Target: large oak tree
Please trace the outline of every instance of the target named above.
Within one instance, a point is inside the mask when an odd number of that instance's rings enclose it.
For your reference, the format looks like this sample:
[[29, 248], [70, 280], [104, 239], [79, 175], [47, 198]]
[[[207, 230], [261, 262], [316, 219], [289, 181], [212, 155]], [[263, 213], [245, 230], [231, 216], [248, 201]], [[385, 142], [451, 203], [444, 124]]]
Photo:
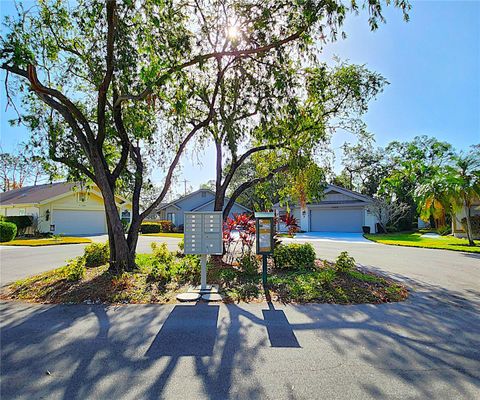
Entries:
[[[23, 99], [19, 121], [31, 127], [34, 143], [47, 148], [49, 158], [68, 167], [72, 177], [87, 178], [98, 186], [104, 198], [110, 246], [110, 267], [116, 271], [135, 268], [135, 253], [140, 223], [162, 200], [168, 191], [174, 171], [188, 143], [213, 121], [221, 83], [228, 70], [244, 59], [259, 57], [287, 46], [300, 57], [316, 40], [327, 35], [337, 35], [348, 11], [357, 9], [356, 1], [324, 0], [211, 1], [153, 0], [81, 0], [77, 1], [45, 0], [28, 9], [18, 6], [18, 15], [7, 18], [5, 31], [0, 44], [0, 66], [6, 73], [7, 98], [11, 104], [16, 95]], [[148, 157], [165, 169], [164, 185], [158, 197], [144, 211], [140, 210], [141, 189], [144, 185], [145, 165]], [[115, 194], [122, 185], [130, 185], [133, 205], [132, 221], [126, 238], [115, 202]], [[199, 121], [197, 112], [185, 107], [197, 90], [202, 90], [209, 110]], [[369, 0], [366, 4], [370, 12], [370, 23], [373, 28], [382, 17], [381, 0]], [[210, 84], [197, 87], [189, 85], [195, 77], [208, 80]], [[394, 4], [406, 12], [409, 6], [406, 0], [394, 0]], [[242, 33], [241, 40], [234, 40], [239, 29]], [[188, 119], [191, 128], [186, 130], [184, 124]], [[218, 20], [225, 22], [219, 27]]]

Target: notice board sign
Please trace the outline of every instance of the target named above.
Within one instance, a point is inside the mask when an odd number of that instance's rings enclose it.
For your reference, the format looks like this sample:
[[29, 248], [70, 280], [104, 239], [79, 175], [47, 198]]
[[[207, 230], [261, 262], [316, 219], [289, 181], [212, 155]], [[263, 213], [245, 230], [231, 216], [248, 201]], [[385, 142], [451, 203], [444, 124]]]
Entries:
[[184, 212], [184, 254], [211, 255], [219, 255], [223, 254], [223, 212], [219, 211], [212, 212]]
[[255, 213], [256, 223], [256, 254], [272, 254], [274, 246], [274, 224], [273, 213]]

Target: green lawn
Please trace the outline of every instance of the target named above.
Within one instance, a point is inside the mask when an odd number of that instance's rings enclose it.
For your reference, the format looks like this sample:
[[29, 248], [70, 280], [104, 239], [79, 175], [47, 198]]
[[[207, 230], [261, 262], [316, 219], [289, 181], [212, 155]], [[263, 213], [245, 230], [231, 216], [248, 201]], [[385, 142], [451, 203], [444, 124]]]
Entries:
[[468, 241], [465, 239], [456, 238], [451, 236], [443, 236], [435, 238], [422, 237], [421, 233], [416, 232], [412, 233], [401, 233], [379, 234], [365, 234], [364, 236], [368, 239], [379, 243], [391, 245], [405, 246], [448, 250], [469, 252], [476, 253], [480, 253], [479, 241], [476, 242], [477, 245], [473, 247], [468, 245]]
[[185, 237], [183, 233], [149, 233], [147, 234], [142, 234], [143, 236], [147, 236], [164, 237], [168, 237], [181, 238]]
[[87, 238], [75, 237], [61, 237], [57, 238], [30, 238], [14, 239], [13, 241], [0, 243], [0, 245], [15, 246], [33, 246], [31, 247], [42, 246], [56, 245], [73, 244], [90, 243], [93, 241]]
[[280, 238], [293, 238], [296, 236], [294, 235], [290, 235], [287, 233], [278, 233], [276, 236]]

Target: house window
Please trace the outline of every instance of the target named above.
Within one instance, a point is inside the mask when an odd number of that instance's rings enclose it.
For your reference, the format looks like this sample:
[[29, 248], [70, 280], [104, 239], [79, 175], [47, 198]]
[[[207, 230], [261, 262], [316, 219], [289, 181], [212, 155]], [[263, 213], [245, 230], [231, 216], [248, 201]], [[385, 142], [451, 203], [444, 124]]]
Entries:
[[18, 209], [18, 215], [20, 216], [24, 216], [26, 215], [26, 211], [25, 208], [22, 208]]
[[83, 193], [78, 193], [78, 201], [82, 203], [86, 202], [87, 198], [87, 197], [86, 193], [82, 192]]
[[124, 210], [121, 214], [121, 220], [125, 223], [130, 223], [131, 215], [129, 211], [128, 210]]
[[167, 213], [167, 220], [171, 222], [172, 222], [173, 225], [175, 225], [175, 213]]

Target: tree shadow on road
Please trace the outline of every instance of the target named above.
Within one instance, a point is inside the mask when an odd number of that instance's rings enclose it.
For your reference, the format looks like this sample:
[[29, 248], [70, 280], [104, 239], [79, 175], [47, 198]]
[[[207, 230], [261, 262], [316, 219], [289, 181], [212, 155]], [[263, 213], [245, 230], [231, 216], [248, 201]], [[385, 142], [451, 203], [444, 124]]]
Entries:
[[[351, 392], [371, 398], [386, 398], [394, 395], [399, 387], [415, 398], [432, 398], [441, 389], [446, 398], [470, 398], [473, 390], [479, 390], [480, 328], [479, 304], [461, 294], [399, 276], [395, 277], [415, 287], [415, 291], [407, 302], [394, 304], [342, 306], [325, 304], [288, 306], [275, 309], [275, 304], [246, 306], [231, 304], [224, 306], [206, 304], [186, 305], [141, 305], [123, 306], [83, 305], [71, 306], [61, 305], [39, 306], [11, 302], [2, 304], [1, 312], [2, 378], [2, 399], [59, 398], [68, 399], [101, 398], [161, 398], [186, 397], [217, 399], [271, 398], [272, 384], [280, 394], [275, 397], [296, 398], [298, 387], [286, 384], [301, 380], [306, 370], [325, 367], [325, 372], [317, 374], [317, 380], [330, 373], [321, 353], [330, 353], [341, 361], [342, 368], [349, 375]], [[283, 374], [272, 374], [268, 384], [260, 370], [267, 365], [272, 370], [288, 354], [287, 380]], [[315, 397], [319, 390], [316, 383], [312, 385], [302, 397]], [[479, 293], [472, 291], [471, 297], [480, 299]]]
[[[383, 399], [396, 396], [400, 387], [413, 398], [436, 398], [440, 389], [445, 398], [473, 398], [480, 392], [480, 291], [468, 290], [464, 293], [456, 292], [408, 278], [399, 274], [387, 275], [405, 283], [412, 288], [409, 299], [402, 303], [378, 305], [359, 305], [342, 307], [323, 305], [297, 306], [296, 310], [308, 317], [309, 323], [292, 325], [296, 332], [315, 330], [321, 338], [328, 346], [344, 356], [346, 362], [360, 359], [367, 368], [362, 372], [358, 371], [358, 383], [369, 398]], [[378, 273], [383, 271], [368, 267]]]
[[[176, 398], [185, 395], [222, 399], [233, 398], [262, 398], [262, 388], [251, 375], [251, 363], [257, 356], [258, 349], [266, 346], [265, 338], [247, 338], [251, 324], [237, 306], [227, 307], [218, 322], [218, 305], [165, 306], [153, 305], [126, 307], [108, 307], [100, 305], [52, 306], [33, 306], [11, 302], [2, 304], [2, 399], [53, 398], [73, 399], [82, 398], [167, 398], [174, 392]], [[185, 373], [185, 386], [164, 393], [174, 373]], [[238, 385], [232, 392], [233, 370], [248, 384]]]

